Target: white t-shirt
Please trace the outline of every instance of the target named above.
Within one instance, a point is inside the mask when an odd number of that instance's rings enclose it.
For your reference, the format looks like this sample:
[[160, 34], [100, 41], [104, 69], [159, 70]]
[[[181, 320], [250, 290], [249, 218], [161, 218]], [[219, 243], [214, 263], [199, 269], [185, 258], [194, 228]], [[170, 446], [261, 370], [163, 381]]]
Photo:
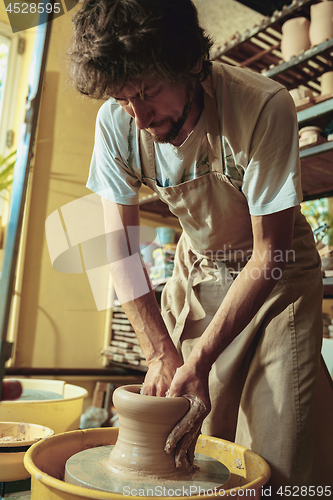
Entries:
[[[251, 215], [263, 215], [283, 210], [290, 207], [299, 205], [302, 199], [300, 176], [298, 141], [298, 132], [295, 107], [289, 92], [282, 86], [263, 76], [241, 69], [223, 65], [222, 114], [220, 121], [225, 168], [225, 173], [246, 197]], [[139, 133], [134, 121], [112, 97], [100, 107], [97, 118], [94, 149], [87, 187], [107, 199], [116, 203], [132, 205], [138, 203], [142, 175], [139, 151]], [[154, 144], [156, 176], [159, 185], [163, 187], [173, 186], [208, 173], [210, 169], [207, 152], [205, 148], [206, 116], [204, 110], [195, 128], [180, 147], [169, 144]]]

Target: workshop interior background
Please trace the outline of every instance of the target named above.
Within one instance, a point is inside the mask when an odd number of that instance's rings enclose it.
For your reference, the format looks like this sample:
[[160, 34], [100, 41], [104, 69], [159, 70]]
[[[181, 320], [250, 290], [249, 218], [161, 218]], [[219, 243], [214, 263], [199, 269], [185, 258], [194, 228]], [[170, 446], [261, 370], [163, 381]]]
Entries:
[[[66, 54], [71, 33], [71, 20], [73, 11], [53, 20], [51, 36], [46, 68], [35, 149], [24, 220], [9, 332], [7, 340], [14, 343], [13, 355], [8, 364], [9, 368], [99, 369], [104, 366], [105, 360], [101, 354], [110, 337], [111, 309], [98, 311], [86, 273], [60, 273], [52, 268], [45, 235], [45, 222], [48, 216], [65, 204], [90, 194], [89, 190], [85, 187], [94, 143], [95, 118], [102, 101], [94, 101], [81, 96], [71, 87]], [[5, 131], [11, 130], [10, 142], [7, 136], [2, 138], [0, 155], [5, 156], [16, 149], [19, 137], [20, 125], [23, 121], [27, 91], [27, 79], [37, 28], [32, 28], [13, 35], [10, 29], [4, 3], [0, 1], [0, 36], [10, 36], [11, 42], [24, 44], [24, 48], [16, 58], [17, 67], [11, 90], [12, 94], [10, 100], [12, 109], [8, 111], [11, 121]], [[234, 0], [194, 0], [203, 26], [213, 38], [215, 48], [237, 32], [243, 33], [262, 21], [264, 15]], [[176, 220], [142, 212], [142, 224], [154, 227], [163, 225], [179, 229]], [[61, 379], [86, 387], [91, 395], [97, 380], [104, 379], [92, 375], [78, 378], [61, 375]], [[8, 200], [1, 207], [2, 226], [6, 224]], [[331, 304], [329, 300], [324, 306], [330, 315]], [[121, 375], [116, 375], [113, 380], [121, 382]], [[133, 375], [132, 381], [140, 380], [140, 376]], [[89, 398], [85, 402], [86, 407], [90, 402]], [[260, 2], [266, 6], [271, 2]]]

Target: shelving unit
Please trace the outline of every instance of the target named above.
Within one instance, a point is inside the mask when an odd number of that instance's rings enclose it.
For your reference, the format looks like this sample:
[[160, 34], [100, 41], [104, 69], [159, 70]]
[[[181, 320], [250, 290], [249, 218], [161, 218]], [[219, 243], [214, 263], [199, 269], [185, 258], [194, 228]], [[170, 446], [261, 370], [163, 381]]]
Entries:
[[111, 328], [112, 332], [110, 345], [104, 349], [102, 354], [108, 361], [109, 365], [115, 364], [124, 368], [129, 368], [143, 372], [147, 371], [147, 365], [138, 340], [136, 337], [134, 330], [119, 302], [116, 300], [113, 306]]
[[[327, 41], [306, 51], [287, 62], [283, 61], [280, 50], [283, 23], [292, 17], [299, 16], [310, 18], [310, 9], [311, 5], [319, 2], [312, 0], [298, 0], [276, 12], [270, 18], [266, 17], [260, 25], [256, 26], [241, 36], [236, 34], [232, 39], [217, 49], [211, 59], [236, 66], [245, 67], [275, 80], [283, 85], [289, 90], [302, 86], [308, 88], [313, 92], [314, 100], [311, 106], [298, 112], [299, 126], [315, 125], [324, 128], [333, 120], [333, 96], [321, 96], [319, 77], [324, 73], [333, 69], [333, 39]], [[333, 142], [327, 142], [311, 147], [300, 150], [302, 174], [302, 186], [305, 200], [333, 196]]]
[[[271, 17], [264, 18], [262, 22], [242, 35], [237, 33], [228, 41], [213, 52], [211, 59], [235, 66], [247, 68], [271, 78], [285, 86], [289, 90], [301, 86], [311, 89], [315, 98], [311, 106], [298, 112], [298, 119], [300, 127], [308, 125], [316, 125], [325, 128], [333, 119], [333, 96], [321, 96], [319, 77], [325, 72], [333, 69], [333, 39], [327, 41], [306, 51], [287, 62], [283, 61], [280, 49], [283, 23], [292, 17], [299, 16], [310, 18], [310, 8], [312, 4], [318, 3], [319, 0], [294, 0], [290, 5], [286, 6], [280, 11], [275, 11]], [[333, 196], [333, 142], [328, 142], [301, 150], [302, 184], [304, 195], [304, 200]], [[163, 217], [173, 217], [167, 206], [158, 199], [157, 195], [153, 194], [143, 198], [140, 202], [140, 210], [157, 214]]]
[[325, 277], [323, 278], [324, 290], [325, 288], [324, 293], [325, 298], [333, 298], [333, 278], [331, 277]]
[[331, 70], [333, 61], [331, 55], [333, 44], [333, 38], [317, 46], [306, 51], [297, 57], [293, 58], [287, 62], [278, 61], [278, 63], [266, 71], [262, 71], [262, 74], [277, 81], [289, 90], [302, 85], [306, 86], [314, 92], [319, 94], [319, 83], [318, 78], [324, 73]]
[[217, 47], [210, 59], [241, 67], [245, 67], [275, 80], [284, 85], [289, 89], [304, 85], [319, 95], [320, 89], [318, 77], [332, 67], [332, 59], [330, 53], [333, 44], [333, 40], [329, 40], [318, 46], [308, 50], [287, 62], [283, 61], [280, 49], [282, 34], [282, 26], [287, 20], [297, 16], [310, 19], [310, 6], [320, 0], [294, 0], [290, 5], [286, 6], [280, 11], [275, 11], [273, 16], [264, 18], [262, 22], [242, 35], [236, 33], [231, 39], [221, 46]]

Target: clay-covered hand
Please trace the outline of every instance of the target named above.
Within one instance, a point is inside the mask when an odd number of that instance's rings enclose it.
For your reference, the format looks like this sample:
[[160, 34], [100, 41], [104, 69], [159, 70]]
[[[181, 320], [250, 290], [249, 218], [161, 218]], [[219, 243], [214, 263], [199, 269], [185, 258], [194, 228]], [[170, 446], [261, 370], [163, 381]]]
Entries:
[[170, 355], [152, 360], [148, 365], [148, 370], [140, 394], [164, 397], [170, 386], [176, 371], [183, 363], [178, 354], [174, 355]]
[[168, 392], [170, 397], [184, 396], [190, 401], [190, 409], [184, 417], [177, 425], [167, 438], [165, 450], [168, 454], [175, 449], [175, 462], [177, 467], [187, 466], [192, 469], [194, 456], [195, 447], [201, 428], [202, 423], [204, 419], [210, 411], [211, 405], [209, 396], [208, 381], [209, 370], [203, 363], [195, 364], [188, 359], [182, 366], [177, 369]]
[[171, 453], [175, 448], [175, 463], [176, 467], [184, 467], [191, 469], [193, 466], [195, 447], [200, 431], [203, 418], [207, 413], [207, 407], [198, 396], [190, 394], [185, 394], [182, 396], [189, 400], [190, 404], [190, 408], [183, 418], [179, 421], [168, 437], [164, 448], [167, 453]]

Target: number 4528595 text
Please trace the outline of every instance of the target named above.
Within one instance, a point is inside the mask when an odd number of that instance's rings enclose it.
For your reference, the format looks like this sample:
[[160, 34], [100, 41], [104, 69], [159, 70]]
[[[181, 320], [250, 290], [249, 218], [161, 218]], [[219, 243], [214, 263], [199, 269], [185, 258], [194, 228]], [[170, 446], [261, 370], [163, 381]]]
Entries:
[[52, 12], [56, 14], [61, 12], [61, 3], [53, 3], [55, 4], [49, 3], [46, 4], [42, 3], [11, 3], [6, 7], [6, 11], [10, 13], [22, 14], [26, 13], [29, 14], [38, 13], [40, 14], [45, 12], [50, 13]]

